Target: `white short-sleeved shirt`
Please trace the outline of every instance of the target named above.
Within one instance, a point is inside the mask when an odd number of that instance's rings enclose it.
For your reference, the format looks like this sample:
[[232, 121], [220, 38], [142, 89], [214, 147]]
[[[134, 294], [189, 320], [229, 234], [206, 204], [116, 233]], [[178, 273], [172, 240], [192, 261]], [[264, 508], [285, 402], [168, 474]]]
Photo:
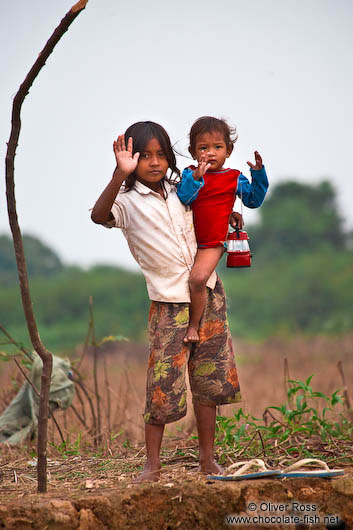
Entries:
[[[185, 207], [177, 196], [175, 187], [166, 182], [167, 200], [163, 199], [159, 193], [155, 192], [136, 180], [134, 188], [127, 192], [120, 190], [112, 207], [113, 220], [105, 225], [109, 228], [116, 227], [121, 229], [128, 243], [131, 253], [141, 268], [146, 280], [148, 293], [150, 300], [175, 303], [180, 302], [190, 302], [190, 295], [188, 282], [191, 269], [193, 265], [197, 247], [193, 224], [193, 215], [189, 206]], [[217, 277], [214, 271], [208, 280], [207, 286], [214, 289]]]

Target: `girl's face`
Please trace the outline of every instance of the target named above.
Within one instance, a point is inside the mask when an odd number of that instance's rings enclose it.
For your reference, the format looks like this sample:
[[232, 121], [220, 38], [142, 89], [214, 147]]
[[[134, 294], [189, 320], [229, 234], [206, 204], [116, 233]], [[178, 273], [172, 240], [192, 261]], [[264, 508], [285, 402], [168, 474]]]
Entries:
[[160, 191], [160, 181], [165, 176], [168, 169], [168, 162], [165, 154], [159, 142], [156, 138], [152, 138], [146, 145], [144, 149], [140, 154], [135, 172], [138, 181], [139, 181], [146, 186], [155, 191]]
[[206, 157], [206, 162], [210, 164], [209, 171], [217, 171], [223, 168], [225, 161], [231, 154], [232, 150], [226, 143], [224, 137], [220, 132], [215, 131], [210, 133], [205, 133], [197, 136], [195, 146], [195, 152], [190, 154], [200, 163], [202, 157]]

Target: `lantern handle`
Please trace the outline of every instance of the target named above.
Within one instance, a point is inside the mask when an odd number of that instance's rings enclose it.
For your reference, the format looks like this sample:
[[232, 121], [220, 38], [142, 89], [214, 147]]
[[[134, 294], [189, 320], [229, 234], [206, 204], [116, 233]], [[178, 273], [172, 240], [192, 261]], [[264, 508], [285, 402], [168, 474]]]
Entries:
[[[240, 212], [243, 219], [243, 210], [242, 193], [242, 184], [240, 181], [240, 192], [241, 208], [241, 212]], [[237, 222], [235, 229], [237, 235], [238, 240], [240, 237], [239, 235], [240, 229]]]
[[243, 219], [243, 208], [242, 193], [242, 182], [240, 182], [240, 192], [241, 208], [241, 215]]
[[[243, 219], [243, 212], [242, 191], [242, 182], [240, 182], [240, 192], [241, 208], [241, 212], [240, 212]], [[240, 229], [237, 222], [235, 229], [235, 230], [237, 233], [237, 237], [239, 240], [239, 235]]]

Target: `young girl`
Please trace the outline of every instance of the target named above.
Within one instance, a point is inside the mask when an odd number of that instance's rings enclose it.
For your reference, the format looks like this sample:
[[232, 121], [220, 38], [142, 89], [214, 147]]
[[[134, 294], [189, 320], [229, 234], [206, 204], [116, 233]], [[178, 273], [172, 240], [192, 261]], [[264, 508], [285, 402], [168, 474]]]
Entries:
[[229, 218], [233, 208], [236, 196], [240, 196], [246, 207], [253, 208], [259, 207], [263, 201], [269, 184], [260, 154], [255, 150], [255, 164], [247, 162], [251, 169], [252, 182], [250, 184], [247, 178], [237, 170], [223, 168], [225, 161], [231, 155], [237, 136], [224, 120], [206, 116], [198, 119], [192, 126], [189, 137], [190, 141], [189, 151], [194, 160], [198, 161], [198, 167], [192, 166], [185, 169], [177, 192], [180, 199], [184, 204], [192, 204], [196, 237], [198, 246], [195, 262], [190, 277], [190, 286], [191, 300], [189, 325], [184, 339], [185, 343], [199, 341], [199, 325], [206, 301], [206, 285], [224, 251], [224, 244], [227, 238]]
[[239, 386], [231, 338], [227, 323], [224, 290], [214, 271], [207, 280], [206, 306], [200, 323], [199, 342], [191, 349], [183, 341], [188, 323], [188, 313], [190, 298], [188, 281], [197, 249], [191, 210], [179, 201], [172, 179], [167, 177], [168, 167], [172, 174], [178, 175], [175, 157], [168, 134], [160, 125], [152, 122], [140, 122], [129, 127], [124, 135], [119, 136], [113, 145], [117, 165], [111, 180], [97, 201], [92, 211], [92, 221], [108, 227], [117, 227], [123, 231], [133, 255], [140, 266], [145, 277], [151, 305], [149, 316], [149, 342], [150, 354], [147, 374], [146, 405], [144, 416], [147, 460], [143, 473], [138, 477], [137, 481], [155, 481], [159, 479], [160, 465], [159, 455], [165, 423], [176, 421], [186, 415], [186, 390], [185, 375], [187, 364], [198, 430], [200, 471], [207, 473], [220, 473], [220, 468], [214, 459], [213, 451], [216, 413], [216, 406], [240, 401]]

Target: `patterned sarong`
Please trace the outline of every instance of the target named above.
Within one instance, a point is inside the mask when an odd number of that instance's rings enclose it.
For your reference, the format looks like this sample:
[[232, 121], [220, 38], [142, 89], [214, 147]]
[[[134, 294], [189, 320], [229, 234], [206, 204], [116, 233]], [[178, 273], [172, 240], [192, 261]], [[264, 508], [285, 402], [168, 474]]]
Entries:
[[192, 346], [183, 343], [189, 320], [189, 303], [179, 303], [151, 302], [149, 317], [149, 344], [150, 352], [147, 375], [146, 402], [144, 421], [151, 424], [164, 424], [176, 421], [186, 415], [186, 368], [188, 364], [190, 384], [194, 402], [212, 406], [234, 403], [241, 400], [240, 391], [231, 337], [227, 320], [225, 295], [221, 281], [218, 279], [214, 290], [207, 288], [207, 304], [200, 323], [199, 335], [201, 340]]

